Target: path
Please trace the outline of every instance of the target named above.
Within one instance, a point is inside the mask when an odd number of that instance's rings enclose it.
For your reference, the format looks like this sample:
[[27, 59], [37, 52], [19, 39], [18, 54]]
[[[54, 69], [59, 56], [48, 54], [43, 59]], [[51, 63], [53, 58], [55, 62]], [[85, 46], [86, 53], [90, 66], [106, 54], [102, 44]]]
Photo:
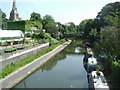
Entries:
[[[50, 43], [45, 43], [47, 44], [42, 44], [38, 46], [31, 48], [23, 50], [17, 52], [12, 54], [11, 56], [7, 57], [6, 58], [2, 56], [2, 59], [0, 61], [0, 66], [1, 64], [0, 69], [1, 69], [5, 67], [7, 65], [13, 62], [14, 61], [15, 63], [16, 60], [19, 61], [18, 59], [23, 59], [24, 58], [30, 55], [27, 55], [27, 53], [29, 54], [31, 52], [35, 50], [43, 48], [50, 45], [48, 44]], [[23, 57], [23, 55], [25, 55], [26, 53], [26, 56]], [[17, 59], [15, 59], [16, 57]], [[20, 57], [21, 57], [22, 58], [20, 58]]]
[[17, 70], [9, 75], [5, 78], [0, 80], [0, 82], [2, 86], [2, 88], [10, 88], [17, 84], [18, 83], [33, 72], [37, 69], [43, 64], [56, 54], [62, 50], [72, 42], [70, 41], [67, 42], [59, 46], [50, 52], [44, 55], [30, 63]]

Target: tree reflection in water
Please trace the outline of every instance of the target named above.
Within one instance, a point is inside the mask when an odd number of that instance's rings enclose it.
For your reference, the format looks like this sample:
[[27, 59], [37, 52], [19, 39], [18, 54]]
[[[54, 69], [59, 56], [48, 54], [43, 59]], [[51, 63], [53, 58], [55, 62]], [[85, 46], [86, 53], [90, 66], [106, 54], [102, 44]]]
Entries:
[[63, 60], [66, 58], [67, 54], [81, 54], [79, 53], [75, 53], [75, 49], [76, 47], [81, 45], [83, 43], [80, 41], [74, 41], [63, 50], [57, 54], [44, 64], [41, 66], [42, 73], [44, 70], [50, 71], [54, 66], [56, 66], [58, 61]]

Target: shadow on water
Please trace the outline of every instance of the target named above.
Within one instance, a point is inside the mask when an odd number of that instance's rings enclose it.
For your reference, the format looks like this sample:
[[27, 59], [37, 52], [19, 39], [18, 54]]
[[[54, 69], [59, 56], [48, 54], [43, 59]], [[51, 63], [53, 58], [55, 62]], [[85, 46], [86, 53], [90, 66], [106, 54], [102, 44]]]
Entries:
[[[82, 48], [82, 42], [80, 41], [74, 41], [63, 50], [57, 54], [44, 64], [37, 70], [32, 74], [26, 78], [13, 88], [88, 88], [87, 73], [84, 67], [83, 62], [84, 55], [79, 52], [76, 53], [75, 50], [76, 48], [82, 51], [85, 51]], [[77, 48], [80, 47], [81, 45], [81, 48]]]

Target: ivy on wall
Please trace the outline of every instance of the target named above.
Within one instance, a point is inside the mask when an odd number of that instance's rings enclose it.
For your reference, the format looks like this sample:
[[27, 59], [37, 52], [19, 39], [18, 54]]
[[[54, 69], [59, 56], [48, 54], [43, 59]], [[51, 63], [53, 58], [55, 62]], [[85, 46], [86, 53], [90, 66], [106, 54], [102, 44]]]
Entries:
[[41, 30], [43, 25], [39, 22], [37, 21], [25, 21], [21, 20], [23, 21], [8, 21], [7, 24], [7, 29], [10, 30], [20, 30], [24, 32], [30, 32], [34, 29], [32, 28], [35, 27], [39, 30]]
[[22, 30], [20, 31], [25, 32], [25, 21], [8, 21], [7, 24], [7, 29], [10, 30]]

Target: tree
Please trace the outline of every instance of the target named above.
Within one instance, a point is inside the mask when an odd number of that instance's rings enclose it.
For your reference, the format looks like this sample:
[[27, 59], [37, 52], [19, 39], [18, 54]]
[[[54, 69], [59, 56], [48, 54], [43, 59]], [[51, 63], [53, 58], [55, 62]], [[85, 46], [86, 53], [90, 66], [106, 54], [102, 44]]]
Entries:
[[48, 23], [51, 22], [55, 22], [52, 16], [50, 15], [45, 15], [42, 20], [43, 28], [43, 29], [47, 29], [45, 28]]
[[58, 30], [58, 36], [61, 38], [63, 38], [63, 36], [65, 33], [64, 27], [63, 26], [60, 22], [56, 22], [56, 23]]
[[83, 36], [87, 38], [89, 37], [89, 34], [94, 27], [95, 29], [94, 25], [95, 23], [94, 19], [86, 19], [84, 20], [80, 23], [78, 27], [79, 27], [79, 31], [83, 33]]
[[89, 19], [87, 20], [84, 30], [85, 28], [84, 35], [85, 37], [89, 37], [89, 34], [94, 27], [95, 29], [94, 24], [94, 19]]
[[27, 32], [31, 32], [31, 33], [35, 31], [34, 29], [41, 30], [42, 30], [42, 23], [38, 21], [26, 21], [25, 24], [25, 31]]
[[38, 13], [33, 12], [31, 15], [30, 20], [33, 21], [41, 21], [41, 15]]
[[118, 17], [118, 13], [120, 9], [120, 2], [116, 2], [114, 3], [110, 3], [104, 6], [98, 14], [96, 18], [101, 19], [105, 20], [104, 19], [105, 16], [110, 16], [108, 15], [115, 17], [116, 17], [116, 14]]
[[116, 2], [114, 3], [110, 3], [104, 6], [101, 10], [96, 17], [96, 19], [100, 19], [98, 20], [102, 21], [102, 27], [105, 26], [110, 25], [110, 23], [111, 22], [107, 21], [109, 17], [109, 19], [112, 18], [117, 17], [118, 20], [119, 18], [120, 14], [119, 16], [120, 12], [120, 2]]
[[50, 22], [45, 25], [46, 32], [51, 34], [52, 37], [57, 38], [58, 36], [58, 28], [55, 22]]
[[3, 29], [7, 29], [7, 22], [6, 15], [0, 8], [0, 28]]
[[68, 25], [68, 31], [69, 29], [68, 34], [76, 34], [76, 27], [74, 23], [73, 22], [69, 22]]
[[45, 15], [42, 20], [43, 28], [44, 30], [45, 28], [46, 32], [51, 34], [51, 36], [55, 38], [58, 37], [58, 27], [53, 18], [51, 15]]

